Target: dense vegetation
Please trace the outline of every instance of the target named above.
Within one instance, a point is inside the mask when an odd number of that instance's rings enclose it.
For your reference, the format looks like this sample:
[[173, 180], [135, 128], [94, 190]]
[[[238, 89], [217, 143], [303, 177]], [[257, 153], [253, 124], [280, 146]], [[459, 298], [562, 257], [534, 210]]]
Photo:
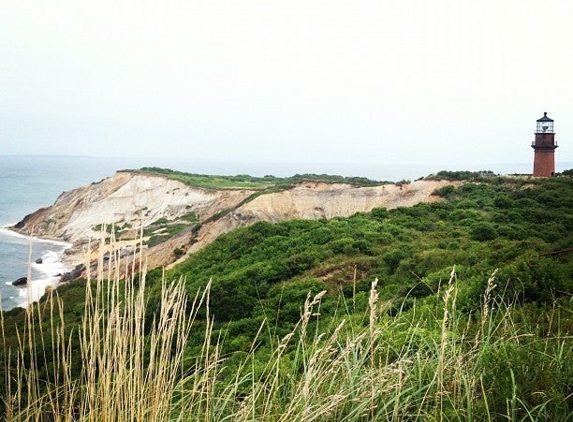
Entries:
[[[541, 185], [476, 184], [466, 183], [457, 188], [446, 186], [435, 193], [449, 200], [393, 210], [375, 209], [369, 214], [357, 214], [349, 218], [312, 221], [295, 220], [279, 224], [258, 223], [251, 227], [239, 229], [219, 239], [169, 273], [170, 277], [186, 276], [190, 292], [200, 288], [213, 278], [215, 288], [220, 288], [233, 303], [221, 303], [221, 314], [217, 319], [236, 320], [268, 308], [271, 313], [275, 311], [276, 296], [284, 295], [285, 290], [300, 291], [299, 299], [304, 299], [309, 285], [316, 285], [315, 291], [326, 289], [336, 301], [340, 289], [348, 298], [351, 292], [354, 269], [358, 270], [357, 299], [368, 290], [370, 281], [377, 276], [384, 285], [382, 297], [392, 301], [403, 310], [418, 299], [434, 295], [455, 264], [458, 278], [464, 279], [463, 302], [458, 298], [458, 304], [468, 311], [475, 307], [490, 274], [498, 268], [497, 279], [502, 281], [505, 295], [522, 303], [551, 304], [553, 300], [572, 290], [571, 253], [553, 253], [573, 247], [573, 193], [570, 180], [547, 180]], [[212, 310], [217, 316], [218, 304], [212, 303]], [[292, 314], [296, 323], [298, 311]], [[266, 307], [265, 300], [273, 304]]]
[[[445, 186], [435, 193], [445, 200], [395, 210], [375, 209], [370, 213], [318, 221], [295, 220], [277, 224], [261, 223], [226, 234], [167, 273], [156, 269], [135, 280], [135, 288], [145, 286], [146, 303], [139, 317], [148, 340], [140, 343], [143, 376], [154, 361], [153, 333], [166, 309], [165, 280], [184, 280], [188, 298], [208, 293], [202, 307], [192, 306], [193, 300], [171, 293], [194, 309], [193, 329], [187, 330], [184, 343], [171, 339], [173, 357], [186, 356], [181, 363], [179, 384], [170, 391], [165, 420], [187, 419], [181, 411], [208, 420], [571, 420], [573, 397], [573, 182], [570, 178], [538, 179], [501, 178], [488, 174], [443, 173], [435, 177], [473, 180], [458, 186]], [[69, 377], [96, 383], [82, 372], [82, 341], [75, 327], [86, 326], [86, 310], [98, 308], [85, 293], [86, 282], [79, 281], [57, 289], [63, 304], [60, 316], [45, 300], [32, 317], [20, 308], [3, 314], [3, 377], [9, 368], [14, 379], [24, 379], [29, 344], [15, 333], [25, 319], [37, 321], [33, 332], [49, 332], [54, 319], [65, 321], [62, 337], [71, 349], [68, 365]], [[35, 370], [39, 385], [54, 383], [56, 362], [51, 357], [59, 346], [46, 339]], [[132, 294], [127, 287], [106, 288], [104, 283], [101, 292], [117, 291], [114, 299], [123, 310]], [[18, 343], [24, 363], [14, 365]], [[34, 392], [20, 392], [23, 402]], [[101, 321], [113, 319], [104, 312]]]

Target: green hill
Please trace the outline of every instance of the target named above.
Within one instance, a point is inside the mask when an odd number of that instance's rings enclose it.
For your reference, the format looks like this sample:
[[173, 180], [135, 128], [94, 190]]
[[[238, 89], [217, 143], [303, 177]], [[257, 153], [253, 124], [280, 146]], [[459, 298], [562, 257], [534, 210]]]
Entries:
[[[473, 178], [459, 187], [445, 186], [436, 192], [444, 201], [325, 220], [294, 220], [281, 223], [259, 223], [224, 235], [169, 271], [153, 270], [129, 283], [92, 281], [94, 295], [86, 297], [86, 280], [58, 287], [61, 310], [47, 298], [27, 312], [18, 308], [3, 314], [2, 376], [14, 379], [4, 387], [2, 397], [17, 395], [20, 408], [8, 399], [6, 409], [28, 409], [46, 401], [74, 406], [74, 418], [121, 414], [120, 405], [109, 411], [95, 410], [104, 399], [81, 401], [89, 386], [114, 386], [124, 379], [115, 374], [122, 365], [139, 369], [129, 385], [139, 379], [142, 387], [159, 364], [179, 374], [163, 387], [166, 402], [149, 404], [149, 409], [164, 409], [157, 420], [190, 420], [237, 420], [569, 420], [573, 410], [573, 178], [534, 179], [502, 178], [487, 174], [440, 173], [435, 178]], [[106, 337], [89, 330], [92, 325], [133, 339], [139, 364], [117, 364], [117, 355], [97, 360], [97, 374], [86, 373], [92, 355], [112, 349], [122, 350], [122, 341], [104, 346]], [[187, 334], [177, 303], [193, 315], [193, 326]], [[169, 331], [164, 354], [156, 355], [155, 341]], [[166, 292], [166, 282], [185, 280], [181, 290]], [[144, 395], [148, 401], [159, 392], [150, 387]], [[201, 306], [194, 308], [192, 298], [205, 296]], [[59, 412], [50, 409], [43, 420], [50, 420]], [[139, 286], [147, 299], [136, 298]], [[171, 332], [170, 320], [180, 324]], [[110, 403], [121, 399], [104, 395]], [[73, 394], [63, 392], [74, 384]], [[31, 383], [37, 387], [16, 389]]]

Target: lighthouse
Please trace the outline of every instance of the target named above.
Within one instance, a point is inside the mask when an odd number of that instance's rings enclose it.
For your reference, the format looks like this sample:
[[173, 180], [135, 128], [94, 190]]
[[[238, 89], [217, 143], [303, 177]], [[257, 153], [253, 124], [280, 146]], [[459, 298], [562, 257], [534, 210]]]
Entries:
[[554, 124], [554, 120], [548, 117], [546, 112], [544, 112], [544, 116], [537, 120], [535, 135], [535, 139], [531, 146], [534, 150], [534, 162], [533, 177], [552, 177], [555, 172], [555, 167], [554, 152], [557, 147], [555, 140]]

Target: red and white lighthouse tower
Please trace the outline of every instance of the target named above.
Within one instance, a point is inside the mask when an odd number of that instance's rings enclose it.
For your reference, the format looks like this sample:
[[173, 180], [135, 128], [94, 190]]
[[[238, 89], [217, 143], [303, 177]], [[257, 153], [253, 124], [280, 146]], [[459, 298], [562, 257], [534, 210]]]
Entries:
[[535, 139], [531, 146], [534, 150], [534, 163], [533, 176], [538, 177], [552, 177], [555, 172], [555, 167], [554, 152], [557, 147], [555, 140], [554, 121], [547, 116], [547, 112], [545, 112], [543, 117], [537, 120]]

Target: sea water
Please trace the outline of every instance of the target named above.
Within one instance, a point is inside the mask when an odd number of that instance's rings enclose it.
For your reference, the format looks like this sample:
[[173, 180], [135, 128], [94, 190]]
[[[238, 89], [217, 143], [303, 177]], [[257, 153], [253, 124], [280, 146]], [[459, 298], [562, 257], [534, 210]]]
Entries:
[[[0, 156], [0, 227], [14, 225], [26, 215], [53, 203], [62, 192], [100, 181], [123, 169], [136, 169], [147, 166], [154, 166], [195, 173], [215, 175], [249, 174], [255, 176], [273, 175], [286, 177], [298, 174], [311, 173], [366, 177], [375, 180], [397, 181], [402, 180], [413, 180], [441, 170], [491, 170], [500, 174], [523, 173], [530, 171], [529, 164], [466, 166], [455, 168], [428, 163], [423, 165], [385, 164], [371, 164], [271, 163], [209, 162], [190, 159], [155, 158], [127, 158], [55, 156]], [[2, 309], [7, 310], [17, 306], [24, 306], [31, 300], [37, 300], [44, 292], [47, 286], [57, 282], [59, 274], [66, 270], [59, 261], [59, 256], [68, 245], [60, 242], [51, 242], [22, 236], [5, 229], [0, 229], [0, 296]], [[30, 280], [26, 288], [13, 286], [11, 282], [29, 275]]]

